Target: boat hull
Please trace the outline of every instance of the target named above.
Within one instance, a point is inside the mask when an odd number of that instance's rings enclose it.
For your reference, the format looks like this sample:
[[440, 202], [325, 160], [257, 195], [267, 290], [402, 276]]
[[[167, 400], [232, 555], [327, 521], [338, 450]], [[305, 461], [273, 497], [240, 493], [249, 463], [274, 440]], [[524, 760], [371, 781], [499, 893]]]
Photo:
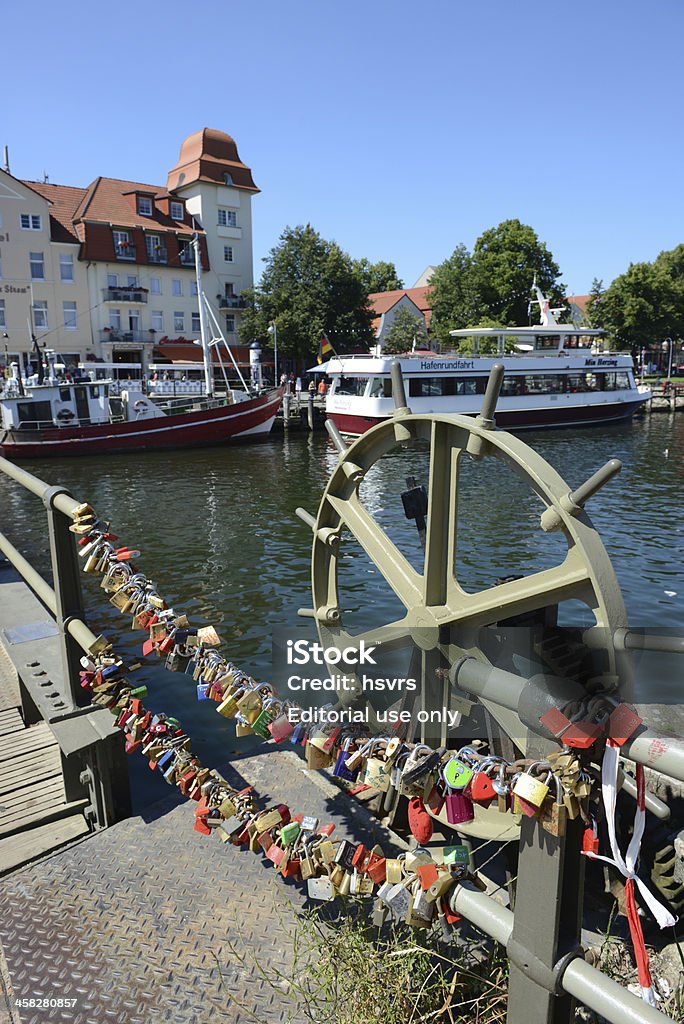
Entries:
[[[569, 408], [547, 407], [522, 410], [496, 410], [496, 427], [515, 432], [528, 429], [596, 426], [629, 420], [641, 407], [646, 399], [640, 399], [633, 401], [609, 403], [597, 405], [573, 406]], [[371, 417], [332, 411], [327, 411], [327, 418], [333, 421], [341, 433], [353, 436], [359, 436], [372, 427], [391, 417]], [[477, 412], [463, 413], [459, 410], [460, 415], [477, 415]]]
[[0, 435], [0, 454], [7, 458], [37, 458], [153, 451], [209, 446], [258, 439], [270, 431], [282, 398], [282, 389], [257, 398], [214, 409], [183, 413], [150, 419], [110, 424], [100, 424], [70, 428], [54, 428], [38, 431], [6, 431]]

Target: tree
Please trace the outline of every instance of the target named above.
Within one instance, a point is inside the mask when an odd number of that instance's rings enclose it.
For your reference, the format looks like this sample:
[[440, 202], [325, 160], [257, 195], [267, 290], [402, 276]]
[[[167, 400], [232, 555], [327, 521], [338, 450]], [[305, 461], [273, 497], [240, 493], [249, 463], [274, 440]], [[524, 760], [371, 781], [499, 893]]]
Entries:
[[321, 331], [325, 331], [336, 351], [343, 352], [366, 347], [372, 339], [372, 311], [368, 305], [366, 290], [352, 259], [334, 242], [325, 240], [309, 225], [285, 229], [265, 260], [266, 265], [259, 285], [247, 295], [248, 307], [241, 318], [240, 335], [245, 344], [256, 338], [266, 340], [269, 324], [276, 323], [279, 352], [290, 355], [300, 364], [309, 364], [317, 350]]
[[474, 275], [471, 255], [463, 244], [459, 244], [451, 256], [436, 268], [430, 280], [429, 300], [432, 308], [432, 317], [430, 323], [430, 334], [441, 344], [452, 344], [448, 331], [477, 324], [487, 313], [478, 291]]
[[677, 338], [684, 336], [684, 279], [680, 272], [681, 246], [670, 252], [661, 253], [654, 263], [643, 262], [630, 264], [626, 272], [615, 279], [592, 308], [592, 318], [618, 345], [636, 348], [668, 337]]
[[398, 276], [394, 263], [383, 261], [372, 264], [367, 259], [363, 258], [354, 262], [368, 294], [403, 289], [405, 284]]
[[604, 291], [603, 283], [602, 279], [593, 278], [586, 309], [581, 326], [586, 326], [592, 328], [598, 327], [601, 315], [599, 307]]
[[472, 270], [478, 294], [485, 307], [487, 316], [510, 326], [521, 326], [527, 324], [531, 285], [535, 276], [539, 287], [549, 299], [551, 306], [561, 306], [564, 300], [564, 286], [559, 283], [560, 270], [552, 255], [533, 229], [516, 219], [509, 219], [484, 232], [475, 243], [472, 259]]
[[408, 353], [414, 348], [426, 348], [428, 340], [424, 318], [422, 314], [412, 312], [407, 306], [400, 306], [393, 318], [390, 327], [382, 345], [383, 354]]

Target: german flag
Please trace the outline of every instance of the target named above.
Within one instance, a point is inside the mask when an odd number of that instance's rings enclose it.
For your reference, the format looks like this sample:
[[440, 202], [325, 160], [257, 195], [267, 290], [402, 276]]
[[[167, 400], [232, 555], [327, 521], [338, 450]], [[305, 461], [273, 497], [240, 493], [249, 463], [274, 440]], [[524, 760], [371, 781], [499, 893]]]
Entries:
[[320, 366], [334, 351], [332, 346], [325, 332], [321, 331], [317, 361]]

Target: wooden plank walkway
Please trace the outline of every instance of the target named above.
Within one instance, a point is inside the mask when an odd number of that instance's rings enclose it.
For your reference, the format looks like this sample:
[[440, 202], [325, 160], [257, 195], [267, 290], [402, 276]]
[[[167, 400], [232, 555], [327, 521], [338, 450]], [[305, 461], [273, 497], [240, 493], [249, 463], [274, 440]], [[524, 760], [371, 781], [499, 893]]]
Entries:
[[[43, 855], [87, 834], [89, 829], [83, 813], [87, 800], [67, 802], [64, 787], [60, 749], [49, 727], [43, 721], [27, 728], [21, 716], [18, 689], [6, 666], [8, 659], [0, 657], [0, 779], [0, 876]], [[0, 642], [0, 652], [5, 653]]]

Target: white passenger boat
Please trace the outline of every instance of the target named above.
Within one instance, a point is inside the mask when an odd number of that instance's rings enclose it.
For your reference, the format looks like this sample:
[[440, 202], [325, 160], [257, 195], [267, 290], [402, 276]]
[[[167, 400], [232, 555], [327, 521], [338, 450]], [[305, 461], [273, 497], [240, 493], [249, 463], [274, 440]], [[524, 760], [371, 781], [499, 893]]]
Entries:
[[[326, 399], [326, 414], [342, 432], [355, 437], [392, 415], [394, 407], [391, 391], [390, 366], [395, 359], [400, 363], [405, 382], [408, 404], [414, 414], [449, 413], [475, 415], [479, 412], [491, 367], [496, 363], [504, 364], [505, 374], [496, 412], [497, 426], [510, 430], [556, 427], [596, 426], [630, 419], [652, 395], [650, 389], [635, 382], [632, 355], [602, 350], [602, 331], [557, 323], [549, 304], [535, 283], [534, 288], [540, 308], [541, 323], [526, 328], [473, 328], [450, 331], [451, 337], [471, 340], [470, 351], [444, 356], [431, 353], [415, 353], [404, 356], [360, 355], [336, 357], [322, 368], [333, 380]], [[481, 341], [495, 338], [496, 354], [480, 355]]]

